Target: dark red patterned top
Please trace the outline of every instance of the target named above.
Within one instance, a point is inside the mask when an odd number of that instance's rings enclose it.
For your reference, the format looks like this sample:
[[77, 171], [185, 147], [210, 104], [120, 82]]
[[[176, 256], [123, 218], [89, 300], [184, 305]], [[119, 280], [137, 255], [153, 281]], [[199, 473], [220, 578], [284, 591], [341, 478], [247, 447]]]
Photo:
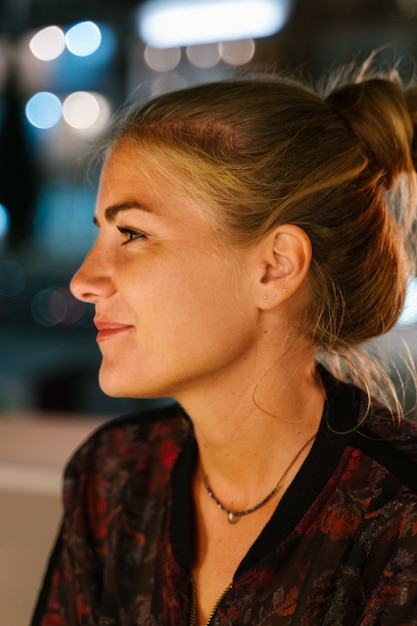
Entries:
[[[357, 423], [366, 404], [362, 392], [334, 380], [324, 372], [327, 400], [319, 433], [312, 450], [270, 520], [237, 569], [231, 587], [219, 605], [211, 622], [213, 626], [247, 625], [252, 626], [417, 626], [417, 425], [405, 421], [399, 428], [383, 408], [374, 405], [364, 427], [350, 434], [336, 434], [332, 431], [347, 432]], [[196, 457], [196, 447], [191, 427], [180, 407], [172, 406], [138, 417], [119, 419], [106, 424], [81, 447], [69, 464], [65, 476], [63, 526], [53, 553], [31, 626], [187, 626], [190, 622], [193, 515], [190, 493], [190, 477]]]

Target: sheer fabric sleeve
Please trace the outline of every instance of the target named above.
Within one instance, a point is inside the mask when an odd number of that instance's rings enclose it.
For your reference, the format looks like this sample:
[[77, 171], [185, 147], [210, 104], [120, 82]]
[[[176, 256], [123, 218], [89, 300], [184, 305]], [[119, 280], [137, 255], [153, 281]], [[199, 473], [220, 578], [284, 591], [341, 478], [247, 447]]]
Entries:
[[103, 524], [108, 506], [105, 490], [101, 491], [102, 478], [98, 472], [88, 467], [88, 459], [92, 451], [84, 449], [74, 456], [65, 471], [63, 497], [64, 511], [62, 523], [54, 548], [52, 552], [32, 620], [31, 626], [92, 626], [96, 623], [97, 608], [99, 603], [101, 562], [105, 532]]

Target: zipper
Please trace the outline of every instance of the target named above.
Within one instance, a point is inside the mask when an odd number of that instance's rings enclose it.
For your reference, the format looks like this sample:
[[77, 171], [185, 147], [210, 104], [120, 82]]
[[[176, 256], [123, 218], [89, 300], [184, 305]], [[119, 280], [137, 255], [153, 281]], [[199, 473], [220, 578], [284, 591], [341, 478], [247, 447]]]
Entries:
[[[191, 579], [192, 593], [191, 599], [190, 616], [189, 626], [196, 626], [197, 608], [197, 598], [196, 587], [193, 579]], [[226, 587], [226, 588], [219, 597], [209, 615], [208, 619], [205, 624], [205, 626], [210, 626], [217, 610], [223, 600], [227, 594], [233, 587], [233, 582]]]

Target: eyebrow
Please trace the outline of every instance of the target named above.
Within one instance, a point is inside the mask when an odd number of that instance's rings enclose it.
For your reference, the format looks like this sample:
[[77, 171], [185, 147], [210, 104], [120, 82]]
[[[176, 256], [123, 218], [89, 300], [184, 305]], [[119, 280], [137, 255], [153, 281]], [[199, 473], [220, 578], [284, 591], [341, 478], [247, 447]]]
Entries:
[[[105, 209], [104, 214], [106, 221], [110, 223], [114, 222], [115, 218], [121, 212], [134, 209], [149, 212], [151, 212], [151, 210], [145, 206], [135, 201], [128, 201], [115, 204], [110, 206]], [[99, 226], [99, 222], [98, 218], [94, 215], [93, 220], [95, 225]]]

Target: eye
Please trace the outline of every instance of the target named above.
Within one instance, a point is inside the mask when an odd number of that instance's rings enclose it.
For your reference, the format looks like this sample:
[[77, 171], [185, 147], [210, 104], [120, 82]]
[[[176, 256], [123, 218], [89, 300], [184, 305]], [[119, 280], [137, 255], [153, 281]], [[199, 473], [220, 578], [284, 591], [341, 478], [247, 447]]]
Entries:
[[144, 233], [140, 231], [131, 228], [118, 226], [119, 227], [117, 227], [119, 231], [125, 238], [125, 239], [121, 245], [125, 245], [129, 243], [138, 239], [146, 239], [147, 235]]

